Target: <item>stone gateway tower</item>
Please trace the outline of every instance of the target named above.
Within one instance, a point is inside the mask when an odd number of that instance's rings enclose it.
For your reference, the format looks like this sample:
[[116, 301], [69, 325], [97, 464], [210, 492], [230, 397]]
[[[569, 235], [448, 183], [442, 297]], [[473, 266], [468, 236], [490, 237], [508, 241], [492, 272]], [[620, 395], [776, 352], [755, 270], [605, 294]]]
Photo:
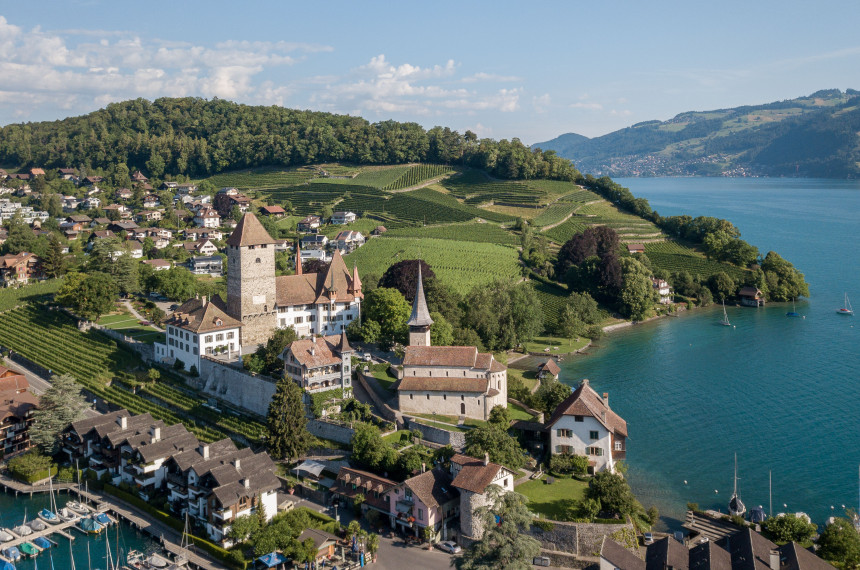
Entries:
[[275, 242], [268, 233], [254, 214], [246, 213], [226, 242], [228, 259], [227, 290], [227, 313], [243, 324], [241, 335], [241, 345], [245, 347], [266, 342], [276, 327], [276, 299]]

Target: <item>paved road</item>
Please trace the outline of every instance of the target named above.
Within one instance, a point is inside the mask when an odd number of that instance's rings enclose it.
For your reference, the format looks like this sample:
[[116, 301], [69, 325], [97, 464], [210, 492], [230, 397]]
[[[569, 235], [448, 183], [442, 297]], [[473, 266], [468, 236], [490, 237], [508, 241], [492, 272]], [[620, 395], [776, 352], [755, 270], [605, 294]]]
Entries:
[[[37, 395], [40, 395], [48, 389], [51, 385], [47, 378], [36, 374], [28, 369], [19, 364], [4, 357], [3, 361], [5, 366], [22, 373], [28, 381], [32, 392]], [[99, 412], [93, 409], [87, 409], [85, 413], [85, 418], [95, 417], [101, 415]]]

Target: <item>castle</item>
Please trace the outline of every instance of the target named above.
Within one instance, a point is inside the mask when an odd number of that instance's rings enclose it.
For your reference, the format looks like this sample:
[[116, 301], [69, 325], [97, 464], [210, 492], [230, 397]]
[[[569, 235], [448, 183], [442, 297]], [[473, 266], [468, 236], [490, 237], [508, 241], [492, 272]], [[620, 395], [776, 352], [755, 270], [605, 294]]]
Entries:
[[475, 346], [431, 346], [430, 329], [433, 322], [428, 310], [424, 294], [421, 272], [419, 264], [418, 283], [411, 316], [407, 322], [409, 329], [409, 344], [406, 348], [403, 363], [403, 376], [398, 385], [398, 408], [403, 413], [438, 414], [487, 420], [492, 409], [495, 405], [507, 406], [507, 367], [494, 359], [493, 353], [480, 353]]
[[165, 361], [181, 360], [187, 370], [193, 365], [200, 371], [200, 356], [228, 352], [250, 353], [258, 345], [266, 342], [276, 328], [293, 327], [299, 336], [340, 334], [352, 321], [360, 318], [360, 308], [363, 295], [357, 267], [350, 273], [339, 251], [335, 253], [327, 270], [317, 273], [304, 274], [298, 261], [295, 275], [275, 276], [275, 242], [253, 213], [246, 213], [226, 242], [228, 262], [226, 304], [217, 297], [210, 299], [191, 299], [178, 308], [165, 322], [167, 342], [155, 344], [155, 358]]

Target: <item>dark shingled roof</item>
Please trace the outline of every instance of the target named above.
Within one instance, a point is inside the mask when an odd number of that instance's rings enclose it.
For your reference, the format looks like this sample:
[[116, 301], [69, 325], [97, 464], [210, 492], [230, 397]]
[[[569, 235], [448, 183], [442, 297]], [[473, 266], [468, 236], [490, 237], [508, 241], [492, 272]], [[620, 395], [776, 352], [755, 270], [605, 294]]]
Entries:
[[107, 425], [113, 423], [119, 429], [117, 422], [117, 417], [128, 417], [131, 415], [127, 410], [123, 409], [112, 413], [111, 413], [90, 418], [86, 418], [72, 423], [70, 429], [78, 433], [78, 435], [83, 436], [88, 432], [98, 426]]
[[[200, 444], [195, 448], [186, 450], [173, 456], [173, 460], [176, 464], [180, 471], [184, 472], [193, 467], [198, 466], [211, 461], [217, 461], [230, 456], [238, 451], [233, 440], [227, 438], [208, 444]], [[204, 458], [202, 451], [208, 445], [209, 459]]]
[[426, 302], [423, 287], [423, 283], [421, 271], [421, 265], [419, 260], [418, 265], [418, 276], [416, 292], [413, 303], [412, 313], [407, 323], [408, 326], [429, 326], [433, 324], [433, 321], [429, 314], [429, 311]]
[[298, 540], [299, 542], [303, 542], [309, 538], [312, 539], [317, 550], [325, 547], [328, 542], [337, 542], [339, 538], [329, 532], [311, 528], [307, 528], [299, 535]]
[[561, 371], [558, 365], [552, 358], [547, 361], [542, 363], [538, 366], [538, 371], [545, 371], [553, 375], [553, 376], [557, 376]]
[[226, 242], [229, 246], [245, 247], [253, 245], [272, 244], [276, 243], [268, 233], [255, 215], [249, 212], [245, 214]]
[[777, 548], [775, 544], [754, 531], [748, 528], [719, 540], [716, 544], [728, 550], [731, 556], [733, 570], [770, 570], [770, 552]]
[[411, 490], [414, 495], [429, 508], [438, 507], [459, 496], [459, 491], [451, 485], [452, 479], [450, 473], [443, 469], [439, 468], [422, 473], [403, 482], [402, 484]]
[[689, 555], [689, 570], [732, 570], [731, 557], [729, 553], [712, 542], [708, 541], [691, 549]]
[[451, 377], [425, 377], [410, 376], [402, 378], [397, 387], [398, 391], [431, 391], [482, 393], [486, 393], [489, 380], [485, 378]]
[[604, 535], [600, 556], [615, 567], [625, 570], [645, 570], [645, 561], [637, 557], [631, 552], [607, 536]]
[[672, 538], [666, 537], [657, 541], [648, 547], [646, 556], [645, 565], [646, 570], [663, 570], [670, 567], [676, 570], [686, 570], [689, 566], [689, 550], [683, 545]]
[[627, 437], [627, 428], [626, 421], [612, 411], [606, 403], [590, 386], [588, 380], [584, 379], [578, 388], [556, 408], [550, 420], [546, 425], [550, 429], [563, 415], [586, 416], [593, 417], [610, 431], [623, 436]]
[[808, 550], [801, 547], [796, 542], [791, 542], [784, 545], [779, 548], [781, 557], [780, 570], [833, 570], [835, 567], [820, 558]]
[[498, 475], [500, 471], [509, 471], [501, 465], [495, 463], [489, 462], [485, 466], [483, 460], [459, 454], [455, 454], [450, 461], [454, 464], [460, 465], [460, 470], [454, 478], [451, 485], [456, 488], [476, 493], [482, 494]]

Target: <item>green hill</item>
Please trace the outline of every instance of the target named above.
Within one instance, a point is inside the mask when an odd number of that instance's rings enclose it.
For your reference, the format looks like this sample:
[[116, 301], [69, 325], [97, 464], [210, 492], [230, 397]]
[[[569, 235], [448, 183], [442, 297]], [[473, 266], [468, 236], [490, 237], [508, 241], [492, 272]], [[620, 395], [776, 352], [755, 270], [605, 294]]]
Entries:
[[532, 146], [546, 150], [553, 150], [563, 157], [573, 160], [582, 171], [597, 175], [620, 176], [725, 175], [741, 176], [750, 175], [847, 178], [860, 176], [860, 92], [850, 89], [845, 92], [834, 89], [816, 92], [806, 97], [760, 105], [700, 112], [685, 112], [667, 121], [648, 121], [592, 139], [571, 133]]

